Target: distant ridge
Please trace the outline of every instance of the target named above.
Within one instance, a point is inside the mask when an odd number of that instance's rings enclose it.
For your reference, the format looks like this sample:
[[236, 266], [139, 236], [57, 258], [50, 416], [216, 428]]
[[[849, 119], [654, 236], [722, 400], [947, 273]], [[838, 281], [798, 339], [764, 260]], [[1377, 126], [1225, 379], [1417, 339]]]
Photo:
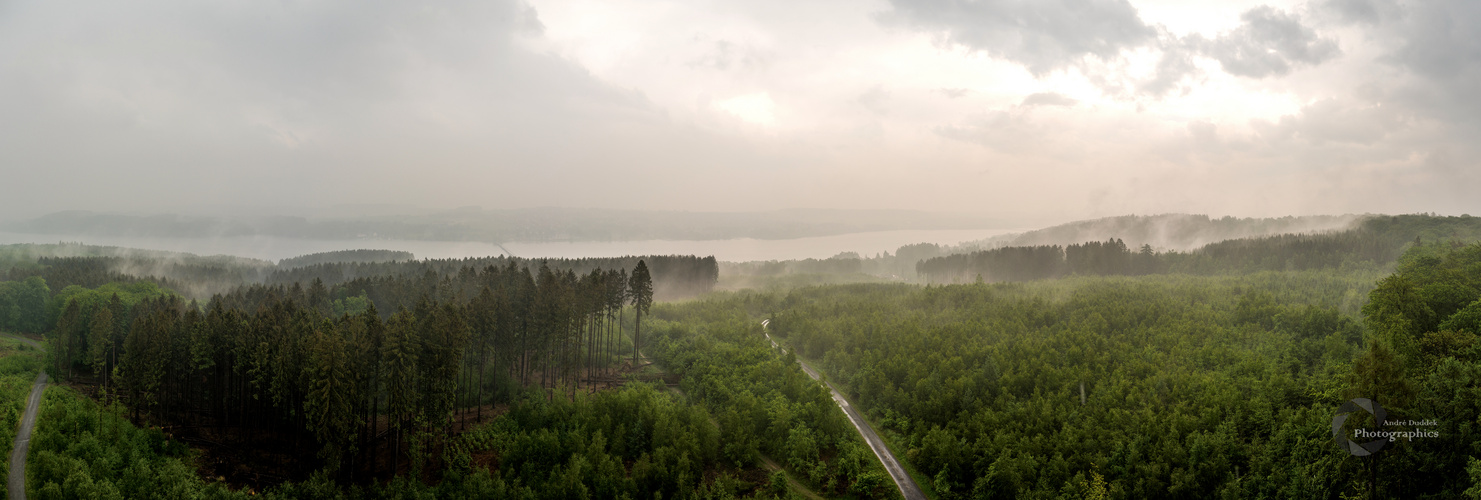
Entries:
[[416, 260], [412, 252], [387, 250], [357, 249], [355, 250], [344, 250], [315, 253], [278, 260], [278, 268], [285, 268], [304, 267], [318, 264], [331, 263], [383, 263]]
[[1134, 248], [1149, 245], [1155, 250], [1189, 251], [1219, 241], [1285, 234], [1301, 234], [1352, 229], [1370, 215], [1342, 215], [1290, 216], [1274, 218], [1238, 218], [1227, 216], [1215, 219], [1202, 214], [1160, 214], [1156, 215], [1128, 215], [1072, 222], [1017, 234], [1002, 235], [982, 240], [962, 243], [944, 253], [958, 253], [1012, 246], [1065, 245], [1096, 241], [1104, 241], [1114, 238], [1122, 240], [1126, 246]]

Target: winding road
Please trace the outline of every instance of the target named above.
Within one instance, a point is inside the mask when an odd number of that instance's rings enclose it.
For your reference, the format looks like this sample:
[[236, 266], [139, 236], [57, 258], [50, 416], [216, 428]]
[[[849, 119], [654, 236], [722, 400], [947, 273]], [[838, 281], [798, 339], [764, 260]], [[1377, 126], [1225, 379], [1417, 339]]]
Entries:
[[[928, 500], [919, 487], [899, 463], [867, 421], [843, 397], [829, 382], [823, 382], [830, 390], [832, 398], [844, 411], [852, 423], [879, 459], [896, 484], [903, 497], [907, 500]], [[821, 381], [820, 374], [805, 362], [799, 358], [797, 360], [802, 369], [812, 378]], [[769, 337], [769, 333], [764, 333], [775, 349], [781, 347]], [[769, 320], [762, 320], [763, 330], [769, 325]], [[781, 348], [784, 353], [787, 349]]]
[[[27, 402], [27, 406], [17, 431], [10, 458], [10, 466], [8, 480], [8, 498], [12, 500], [22, 500], [26, 499], [25, 480], [25, 467], [30, 440], [34, 426], [42, 394], [48, 379], [45, 372], [41, 371], [35, 381]], [[45, 349], [40, 344], [32, 340], [21, 337], [7, 335], [7, 337], [15, 339], [40, 349]]]

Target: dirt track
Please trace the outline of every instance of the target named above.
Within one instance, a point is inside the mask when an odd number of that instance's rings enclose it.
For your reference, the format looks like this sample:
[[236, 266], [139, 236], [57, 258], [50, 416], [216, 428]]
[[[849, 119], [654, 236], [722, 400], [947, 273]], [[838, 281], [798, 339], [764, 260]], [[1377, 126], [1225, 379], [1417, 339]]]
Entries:
[[38, 374], [27, 402], [27, 406], [17, 432], [10, 459], [11, 461], [8, 480], [9, 499], [22, 500], [26, 499], [25, 478], [25, 467], [30, 439], [34, 426], [42, 394], [47, 382], [47, 375], [43, 372]]
[[[834, 400], [846, 414], [852, 423], [874, 452], [897, 485], [898, 489], [906, 500], [928, 500], [919, 487], [899, 463], [867, 421], [855, 410], [831, 384], [824, 382], [828, 387]], [[816, 380], [821, 380], [819, 373], [799, 358], [798, 363], [809, 376]], [[779, 347], [777, 343], [766, 334], [767, 339], [775, 347]], [[763, 321], [763, 328], [767, 322]]]

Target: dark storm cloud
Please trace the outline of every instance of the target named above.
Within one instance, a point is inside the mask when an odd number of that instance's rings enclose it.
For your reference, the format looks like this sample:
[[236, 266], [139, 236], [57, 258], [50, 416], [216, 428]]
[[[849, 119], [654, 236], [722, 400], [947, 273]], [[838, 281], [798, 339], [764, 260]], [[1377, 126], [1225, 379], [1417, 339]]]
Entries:
[[1321, 37], [1312, 28], [1305, 25], [1297, 15], [1277, 10], [1268, 6], [1262, 6], [1244, 12], [1241, 16], [1242, 23], [1238, 28], [1211, 41], [1197, 44], [1206, 55], [1219, 61], [1226, 72], [1236, 75], [1257, 78], [1286, 75], [1299, 65], [1317, 65], [1337, 57], [1341, 52], [1335, 40]]
[[1141, 20], [1135, 8], [1124, 0], [891, 0], [892, 10], [881, 15], [880, 21], [938, 34], [948, 43], [984, 52], [1021, 64], [1037, 76], [1075, 64], [1088, 54], [1107, 60], [1116, 58], [1122, 50], [1144, 45], [1156, 39], [1157, 32]]
[[[489, 194], [521, 194], [507, 182], [515, 171], [541, 166], [534, 179], [567, 176], [585, 153], [563, 146], [615, 126], [640, 131], [662, 120], [641, 95], [602, 84], [574, 63], [526, 49], [515, 41], [542, 31], [537, 14], [521, 1], [482, 2], [240, 2], [9, 2], [0, 7], [0, 118], [0, 159], [10, 183], [30, 187], [0, 199], [0, 209], [9, 214], [76, 208], [124, 210], [212, 203], [254, 204], [363, 202], [367, 199], [437, 205], [480, 186]], [[385, 180], [412, 170], [421, 174], [391, 184]]]
[[1194, 57], [1197, 53], [1196, 49], [1189, 47], [1187, 43], [1175, 40], [1169, 37], [1162, 47], [1163, 51], [1152, 77], [1139, 82], [1136, 89], [1139, 93], [1152, 96], [1163, 96], [1180, 87], [1186, 77], [1196, 75], [1200, 72], [1194, 62]]
[[[1372, 98], [1413, 111], [1425, 117], [1445, 122], [1473, 127], [1481, 126], [1481, 100], [1475, 99], [1476, 89], [1481, 88], [1481, 2], [1470, 0], [1446, 0], [1400, 3], [1382, 0], [1340, 0], [1318, 4], [1316, 13], [1343, 23], [1355, 24], [1374, 45], [1381, 48], [1378, 62], [1389, 67], [1401, 69], [1409, 78], [1375, 78], [1362, 84], [1372, 88]], [[1468, 137], [1475, 132], [1473, 128], [1464, 132]]]
[[[1184, 87], [1185, 79], [1199, 74], [1194, 57], [1207, 57], [1219, 61], [1226, 73], [1255, 78], [1284, 76], [1297, 67], [1318, 65], [1342, 54], [1334, 39], [1321, 37], [1297, 15], [1264, 6], [1243, 12], [1239, 28], [1210, 40], [1198, 35], [1179, 38], [1160, 26], [1149, 25], [1140, 18], [1136, 9], [1125, 0], [1062, 0], [1040, 1], [997, 0], [891, 0], [892, 9], [878, 16], [881, 22], [935, 34], [947, 43], [1019, 63], [1036, 76], [1079, 64], [1089, 55], [1104, 61], [1118, 60], [1125, 51], [1149, 46], [1162, 51], [1152, 76], [1131, 82], [1087, 69], [1088, 77], [1110, 95], [1143, 95], [1159, 97]], [[1362, 8], [1344, 4], [1343, 8], [1362, 14]]]
[[1410, 6], [1404, 17], [1384, 25], [1400, 42], [1386, 60], [1422, 75], [1442, 79], [1463, 77], [1468, 73], [1473, 74], [1481, 63], [1481, 15], [1481, 2], [1459, 0], [1449, 1], [1421, 2]]
[[1382, 0], [1329, 0], [1318, 3], [1317, 8], [1325, 13], [1330, 14], [1339, 22], [1344, 23], [1376, 24], [1380, 22], [1383, 11], [1389, 10], [1392, 6]]

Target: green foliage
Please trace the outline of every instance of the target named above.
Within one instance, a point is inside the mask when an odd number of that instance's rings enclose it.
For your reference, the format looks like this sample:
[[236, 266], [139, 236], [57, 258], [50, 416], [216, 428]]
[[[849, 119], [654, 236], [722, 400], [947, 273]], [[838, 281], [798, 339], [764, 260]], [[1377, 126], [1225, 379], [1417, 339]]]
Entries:
[[781, 498], [790, 498], [790, 490], [787, 483], [785, 471], [777, 470], [772, 473], [769, 484], [770, 492], [774, 497]]
[[1474, 458], [1470, 458], [1468, 464], [1467, 470], [1471, 483], [1471, 487], [1465, 491], [1466, 497], [1473, 500], [1481, 500], [1481, 460]]
[[1443, 331], [1455, 331], [1468, 332], [1474, 334], [1481, 334], [1481, 299], [1472, 302], [1447, 318], [1438, 325], [1438, 330]]
[[[1398, 261], [1398, 273], [1380, 280], [1370, 271], [1273, 272], [1209, 277], [1075, 278], [1032, 283], [918, 288], [894, 284], [804, 288], [781, 294], [724, 297], [734, 309], [753, 309], [760, 302], [772, 311], [771, 331], [820, 365], [857, 405], [870, 413], [941, 498], [1024, 498], [1091, 495], [1096, 490], [1112, 498], [1226, 497], [1334, 498], [1367, 492], [1369, 480], [1362, 463], [1331, 445], [1330, 423], [1333, 410], [1347, 397], [1372, 397], [1389, 409], [1390, 420], [1433, 420], [1442, 439], [1400, 440], [1384, 451], [1376, 491], [1437, 498], [1456, 497], [1471, 486], [1465, 473], [1481, 439], [1481, 342], [1471, 330], [1481, 296], [1481, 245], [1436, 244], [1415, 246]], [[1087, 387], [1088, 404], [1080, 405], [1079, 384]], [[1416, 430], [1404, 423], [1392, 430]]]
[[[62, 311], [69, 302], [77, 302], [85, 315], [89, 315], [98, 307], [102, 307], [110, 303], [114, 295], [118, 296], [122, 305], [127, 308], [131, 308], [143, 301], [173, 295], [172, 291], [150, 282], [110, 282], [91, 289], [75, 285], [66, 287], [58, 292], [48, 304], [47, 318], [54, 326]], [[128, 318], [114, 318], [121, 323]]]
[[310, 341], [308, 364], [305, 369], [305, 375], [309, 382], [305, 404], [309, 430], [313, 431], [324, 447], [320, 456], [326, 460], [325, 469], [331, 472], [338, 470], [340, 457], [353, 442], [356, 423], [353, 418], [354, 381], [350, 372], [351, 363], [344, 333], [331, 322], [320, 327]]
[[[1437, 497], [1458, 497], [1472, 485], [1466, 478], [1471, 457], [1481, 452], [1481, 422], [1472, 416], [1481, 414], [1481, 345], [1473, 330], [1477, 301], [1481, 299], [1481, 244], [1465, 245], [1444, 242], [1413, 246], [1401, 259], [1396, 273], [1380, 281], [1363, 310], [1373, 336], [1368, 350], [1353, 364], [1353, 394], [1375, 399], [1388, 408], [1390, 420], [1434, 420], [1435, 426], [1397, 426], [1394, 430], [1421, 430], [1437, 432], [1441, 438], [1405, 440], [1393, 443], [1393, 452], [1386, 451], [1375, 485], [1379, 493], [1399, 491]], [[1420, 474], [1430, 478], [1421, 482], [1414, 479]]]
[[44, 278], [33, 276], [20, 281], [10, 281], [0, 282], [0, 330], [33, 333], [40, 333], [49, 328], [46, 313], [47, 300], [51, 292]]
[[[510, 268], [462, 269], [456, 277], [431, 275], [403, 282], [390, 278], [380, 281], [409, 294], [423, 287], [451, 297], [448, 302], [419, 301], [414, 309], [400, 309], [384, 321], [366, 293], [351, 298], [316, 281], [305, 287], [254, 287], [214, 299], [203, 308], [148, 282], [106, 284], [94, 290], [71, 286], [55, 297], [57, 325], [47, 337], [55, 377], [99, 384], [104, 393], [127, 404], [135, 421], [192, 425], [203, 422], [250, 432], [226, 433], [229, 441], [256, 434], [289, 443], [295, 454], [321, 459], [292, 464], [305, 472], [322, 466], [335, 482], [352, 482], [367, 475], [391, 477], [408, 458], [413, 472], [446, 466], [455, 412], [480, 413], [496, 397], [512, 395], [520, 384], [575, 390], [615, 366], [622, 333], [619, 320], [629, 281], [623, 272], [595, 270], [584, 276], [542, 268], [540, 283], [533, 282], [527, 269], [518, 269]], [[341, 309], [346, 300], [363, 312], [335, 315], [335, 296]], [[391, 463], [366, 465], [370, 456], [388, 450]], [[456, 292], [467, 285], [483, 290], [474, 297]], [[256, 446], [251, 442], [229, 442], [224, 446]], [[642, 293], [642, 304], [651, 304], [651, 293]], [[92, 379], [76, 377], [90, 368]], [[391, 433], [375, 432], [383, 424]]]
[[6, 376], [19, 375], [34, 378], [37, 373], [44, 365], [40, 351], [28, 344], [16, 339], [0, 337], [0, 376]]
[[535, 492], [535, 498], [655, 498], [689, 498], [714, 485], [705, 485], [706, 472], [714, 469], [718, 464], [718, 429], [702, 406], [685, 405], [647, 385], [639, 384], [587, 396], [578, 394], [574, 401], [559, 399], [550, 402], [539, 396], [528, 398], [488, 424], [461, 437], [468, 452], [494, 452], [498, 457], [497, 484], [524, 486]]
[[[723, 309], [775, 311], [769, 329], [823, 368], [852, 402], [872, 415], [903, 456], [942, 498], [1054, 498], [1068, 491], [1073, 498], [1100, 492], [1109, 498], [1152, 498], [1214, 496], [1333, 497], [1347, 491], [1356, 472], [1330, 443], [1329, 422], [1364, 336], [1353, 315], [1370, 286], [1365, 276], [1307, 272], [1218, 277], [1081, 278], [1029, 284], [932, 287], [865, 285], [806, 288], [783, 294], [741, 294], [714, 297], [712, 305], [687, 304], [655, 311], [655, 316], [673, 320], [680, 308], [707, 309], [691, 315], [703, 317]], [[704, 351], [700, 341], [673, 352]], [[1086, 385], [1088, 404], [1080, 405], [1079, 385]], [[720, 336], [712, 325], [706, 338]]]
[[363, 292], [357, 296], [348, 296], [342, 299], [335, 299], [333, 302], [333, 311], [335, 316], [348, 315], [358, 315], [372, 307], [372, 303], [366, 294]]
[[122, 408], [102, 408], [68, 388], [53, 385], [46, 389], [31, 444], [26, 481], [30, 496], [40, 499], [89, 498], [143, 499], [152, 498], [193, 499], [218, 498], [246, 498], [246, 494], [228, 491], [219, 484], [202, 482], [189, 462], [186, 446], [171, 440], [160, 430], [136, 428], [122, 417]]
[[747, 312], [772, 307], [760, 294], [742, 293], [724, 296], [731, 300], [703, 300], [654, 306], [653, 342], [646, 351], [659, 363], [680, 377], [679, 388], [691, 398], [703, 404], [719, 423], [721, 460], [741, 466], [753, 465], [763, 454], [783, 464], [821, 493], [841, 496], [854, 490], [874, 499], [899, 495], [889, 481], [877, 481], [886, 475], [824, 386], [808, 377], [790, 355], [779, 355], [762, 334], [759, 318]]

